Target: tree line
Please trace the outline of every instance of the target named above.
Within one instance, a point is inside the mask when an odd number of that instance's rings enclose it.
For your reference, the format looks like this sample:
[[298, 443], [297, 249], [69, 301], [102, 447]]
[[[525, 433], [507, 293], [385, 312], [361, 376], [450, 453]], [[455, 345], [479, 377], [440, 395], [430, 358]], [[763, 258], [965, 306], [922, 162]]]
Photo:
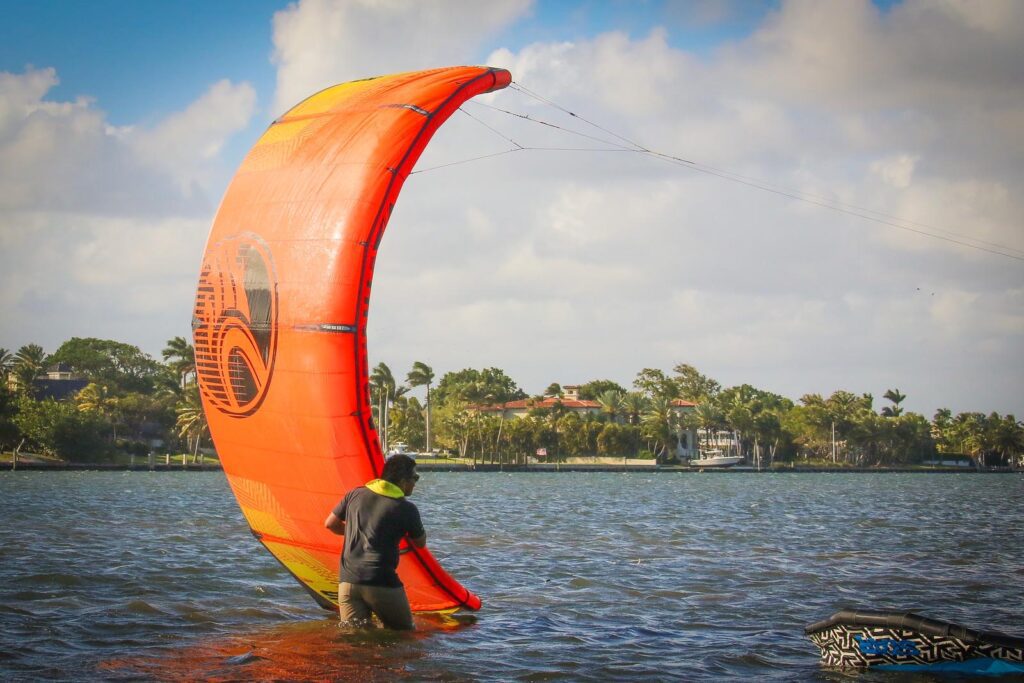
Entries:
[[[0, 347], [0, 449], [48, 454], [71, 461], [98, 462], [113, 460], [122, 455], [146, 455], [151, 452], [190, 453], [195, 461], [199, 448], [208, 432], [196, 385], [194, 350], [183, 336], [168, 340], [161, 363], [135, 346], [97, 338], [71, 338], [50, 355], [38, 344], [27, 344], [13, 353]], [[46, 395], [61, 382], [41, 382], [50, 368], [61, 368], [85, 386], [61, 398]]]
[[[529, 396], [499, 368], [469, 369], [446, 373], [428, 395], [426, 406], [407, 394], [416, 386], [433, 384], [433, 371], [419, 361], [404, 385], [396, 383], [390, 369], [382, 362], [372, 371], [371, 384], [378, 421], [389, 443], [404, 442], [416, 451], [439, 447], [475, 461], [519, 464], [542, 448], [553, 461], [576, 456], [646, 457], [672, 463], [681, 441], [692, 451], [727, 445], [750, 462], [765, 465], [795, 461], [865, 467], [910, 465], [956, 455], [972, 459], [979, 466], [1017, 466], [1024, 451], [1024, 424], [1011, 415], [937, 410], [931, 420], [902, 407], [906, 397], [898, 388], [884, 391], [885, 405], [876, 410], [874, 396], [838, 390], [827, 396], [809, 392], [796, 401], [748, 384], [726, 387], [687, 364], [677, 364], [670, 373], [648, 367], [638, 372], [629, 390], [610, 380], [593, 380], [579, 386], [579, 398], [597, 402], [598, 412], [581, 415], [565, 406], [562, 387], [554, 382], [541, 395]], [[514, 400], [527, 400], [527, 416], [508, 420], [498, 406]], [[681, 410], [674, 402], [677, 398], [697, 405]], [[427, 420], [432, 420], [433, 434], [429, 444], [426, 437]]]
[[[807, 393], [797, 401], [745, 384], [728, 388], [687, 364], [677, 364], [670, 372], [649, 368], [640, 369], [628, 390], [612, 380], [598, 379], [579, 385], [579, 398], [596, 402], [597, 412], [581, 415], [563, 404], [563, 387], [553, 382], [541, 395], [529, 396], [501, 368], [465, 369], [445, 373], [438, 381], [431, 366], [419, 361], [399, 380], [385, 363], [377, 363], [370, 375], [370, 401], [383, 447], [401, 442], [416, 451], [444, 451], [477, 462], [519, 464], [542, 448], [553, 461], [582, 456], [649, 458], [672, 463], [682, 443], [693, 451], [725, 443], [752, 462], [765, 465], [801, 461], [861, 466], [905, 466], [950, 455], [968, 456], [980, 466], [1017, 465], [1024, 453], [1024, 425], [1013, 416], [939, 409], [931, 419], [903, 409], [905, 395], [895, 388], [883, 392], [884, 406], [877, 410], [873, 396], [838, 390], [827, 396]], [[201, 444], [210, 445], [198, 389], [193, 346], [182, 336], [168, 340], [159, 362], [130, 344], [94, 338], [71, 338], [50, 355], [35, 343], [11, 352], [0, 348], [0, 450], [20, 449], [47, 453], [70, 460], [94, 461], [153, 451], [198, 453]], [[80, 390], [62, 399], [39, 396], [39, 377], [57, 365], [86, 383]], [[509, 419], [500, 407], [516, 399], [526, 401], [527, 416]], [[418, 387], [426, 388], [423, 401], [411, 393]], [[680, 410], [678, 398], [697, 405]]]

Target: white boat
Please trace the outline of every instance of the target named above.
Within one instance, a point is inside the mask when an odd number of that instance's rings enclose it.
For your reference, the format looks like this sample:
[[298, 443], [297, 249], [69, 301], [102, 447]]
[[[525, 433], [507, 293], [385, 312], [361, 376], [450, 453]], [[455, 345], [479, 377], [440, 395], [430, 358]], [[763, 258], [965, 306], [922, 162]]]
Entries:
[[712, 450], [701, 453], [700, 457], [690, 460], [689, 466], [697, 468], [721, 468], [730, 467], [740, 463], [745, 459], [741, 456], [729, 456], [725, 455], [719, 450]]
[[428, 458], [435, 458], [439, 457], [436, 453], [418, 452], [409, 449], [408, 445], [402, 442], [399, 442], [394, 444], [388, 451], [386, 457], [388, 458], [398, 454], [406, 455], [415, 459]]
[[415, 457], [417, 454], [409, 450], [407, 444], [402, 442], [394, 443], [387, 453], [387, 457], [400, 454]]

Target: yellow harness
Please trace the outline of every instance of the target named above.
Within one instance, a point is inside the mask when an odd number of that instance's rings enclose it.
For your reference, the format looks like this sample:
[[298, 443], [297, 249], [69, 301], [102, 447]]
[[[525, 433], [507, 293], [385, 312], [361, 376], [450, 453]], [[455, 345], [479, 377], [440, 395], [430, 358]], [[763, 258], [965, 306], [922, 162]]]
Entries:
[[403, 498], [405, 495], [402, 489], [396, 485], [384, 479], [373, 479], [364, 486], [373, 492], [390, 498], [399, 499]]

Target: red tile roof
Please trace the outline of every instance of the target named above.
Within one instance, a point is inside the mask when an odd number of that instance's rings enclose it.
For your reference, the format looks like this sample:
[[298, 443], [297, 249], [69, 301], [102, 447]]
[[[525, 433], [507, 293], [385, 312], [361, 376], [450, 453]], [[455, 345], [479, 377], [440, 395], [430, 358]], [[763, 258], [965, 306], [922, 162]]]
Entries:
[[681, 399], [673, 399], [671, 402], [672, 405], [678, 407], [695, 407], [699, 404], [693, 402]]
[[[495, 412], [499, 410], [529, 410], [535, 408], [545, 409], [554, 407], [559, 401], [565, 408], [574, 409], [601, 409], [601, 403], [591, 400], [584, 400], [560, 399], [552, 397], [547, 397], [542, 400], [528, 399], [513, 401], [502, 404], [474, 406], [476, 410], [483, 412]], [[696, 407], [697, 403], [681, 399], [673, 399], [670, 404], [675, 407]]]
[[526, 399], [508, 402], [502, 405], [484, 406], [480, 406], [476, 409], [483, 411], [496, 411], [501, 409], [508, 410], [527, 410], [535, 408], [553, 408], [559, 401], [564, 408], [575, 409], [599, 409], [600, 405], [597, 401], [587, 400], [580, 400], [560, 399], [549, 397], [542, 400]]

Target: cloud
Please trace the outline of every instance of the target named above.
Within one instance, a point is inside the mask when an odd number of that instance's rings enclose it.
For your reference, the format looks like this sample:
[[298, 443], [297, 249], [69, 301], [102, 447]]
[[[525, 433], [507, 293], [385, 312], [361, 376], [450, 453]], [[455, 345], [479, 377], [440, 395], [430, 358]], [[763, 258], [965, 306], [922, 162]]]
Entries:
[[65, 102], [45, 99], [58, 80], [54, 69], [29, 69], [20, 74], [0, 73], [0, 313], [4, 320], [0, 346], [12, 348], [34, 341], [51, 351], [71, 336], [94, 336], [124, 340], [152, 351], [168, 338], [186, 331], [201, 249], [212, 217], [212, 197], [221, 191], [212, 184], [221, 163], [220, 150], [227, 139], [247, 125], [256, 103], [252, 86], [218, 81], [194, 102], [149, 127], [113, 127], [87, 97]]
[[492, 34], [528, 12], [532, 4], [531, 0], [494, 0], [478, 3], [449, 0], [426, 2], [403, 2], [396, 0], [356, 0], [341, 2], [326, 0], [302, 0], [274, 15], [274, 59], [278, 66], [277, 90], [273, 112], [279, 115], [310, 95], [334, 84], [365, 77], [470, 62], [478, 58], [476, 50]]
[[[371, 327], [371, 354], [400, 368], [414, 360], [433, 361], [441, 372], [471, 365], [500, 364], [532, 392], [554, 381], [570, 383], [607, 375], [627, 385], [638, 369], [689, 362], [727, 383], [747, 381], [792, 396], [844, 388], [879, 395], [892, 385], [904, 388], [912, 408], [928, 413], [936, 407], [1023, 412], [1016, 386], [1024, 377], [1011, 348], [1024, 346], [1020, 307], [1021, 269], [1017, 261], [914, 233], [921, 230], [959, 242], [1024, 249], [1020, 192], [1024, 157], [1018, 35], [1024, 25], [1010, 4], [977, 18], [958, 5], [908, 2], [884, 13], [865, 1], [830, 5], [790, 1], [769, 16], [750, 37], [722, 48], [710, 58], [687, 53], [658, 28], [637, 39], [613, 31], [587, 40], [530, 43], [518, 50], [496, 49], [487, 62], [511, 69], [515, 80], [579, 115], [576, 119], [513, 91], [493, 95], [493, 103], [618, 144], [617, 134], [649, 147], [737, 173], [756, 182], [880, 219], [874, 222], [654, 160], [618, 155], [524, 152], [411, 177], [379, 259]], [[510, 146], [466, 117], [456, 117], [441, 131], [420, 168]], [[466, 110], [525, 146], [600, 146], [604, 144], [515, 121], [468, 103]], [[486, 231], [473, 232], [469, 215], [488, 214]], [[974, 388], [983, 376], [992, 391]]]
[[213, 168], [219, 161], [225, 142], [233, 135], [246, 127], [254, 114], [257, 94], [249, 83], [233, 84], [227, 80], [220, 80], [183, 111], [171, 114], [151, 129], [130, 130], [125, 139], [146, 165], [166, 172], [174, 178], [184, 193], [189, 195], [196, 187], [210, 186]]
[[[747, 382], [791, 396], [842, 389], [879, 394], [896, 385], [908, 394], [908, 408], [929, 414], [936, 408], [1024, 413], [1019, 349], [1024, 347], [1022, 262], [914, 233], [912, 229], [1024, 257], [1024, 161], [1024, 6], [1016, 2], [963, 3], [911, 0], [882, 9], [865, 0], [836, 3], [784, 1], [745, 36], [711, 50], [689, 51], [669, 25], [636, 36], [613, 30], [584, 38], [535, 40], [517, 31], [533, 10], [529, 2], [421, 3], [311, 0], [292, 5], [274, 17], [277, 114], [324, 86], [369, 75], [479, 61], [509, 68], [517, 82], [577, 116], [513, 88], [477, 99], [581, 134], [541, 125], [470, 102], [440, 129], [404, 188], [384, 239], [376, 270], [369, 329], [371, 362], [386, 361], [399, 377], [417, 359], [438, 371], [496, 365], [530, 391], [606, 376], [628, 386], [639, 369], [689, 363], [727, 384]], [[222, 144], [250, 118], [257, 96], [245, 84], [217, 83], [193, 103], [152, 126], [113, 129], [89, 100], [47, 101], [56, 73], [0, 74], [0, 248], [3, 315], [21, 330], [16, 343], [6, 327], [0, 345], [63, 339], [83, 331], [133, 341], [151, 334], [153, 346], [185, 330], [200, 245], [209, 225]], [[723, 15], [695, 5], [686, 22], [724, 22], [741, 7], [731, 3]], [[629, 141], [680, 158], [675, 160], [613, 150]], [[515, 46], [494, 42], [497, 35], [515, 35]], [[873, 222], [835, 208], [875, 217]]]

